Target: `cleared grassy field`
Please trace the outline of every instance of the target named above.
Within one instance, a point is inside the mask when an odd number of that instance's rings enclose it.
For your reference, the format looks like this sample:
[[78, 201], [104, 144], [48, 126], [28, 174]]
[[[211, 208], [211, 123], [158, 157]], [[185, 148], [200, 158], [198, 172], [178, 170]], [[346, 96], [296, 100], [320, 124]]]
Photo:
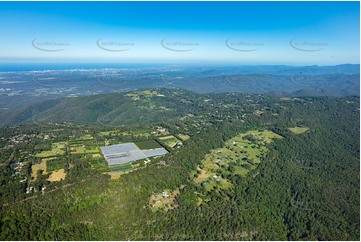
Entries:
[[292, 133], [297, 134], [302, 134], [308, 131], [310, 128], [306, 127], [291, 127], [293, 128], [288, 128]]
[[86, 134], [77, 139], [78, 140], [92, 140], [93, 138], [90, 134]]
[[157, 142], [153, 140], [148, 140], [150, 141], [146, 141], [134, 142], [137, 147], [142, 150], [150, 149], [161, 148], [161, 147]]
[[160, 140], [165, 140], [173, 138], [176, 138], [172, 135], [169, 135], [167, 136], [157, 138]]
[[113, 180], [119, 179], [121, 176], [122, 175], [130, 172], [126, 171], [123, 171], [125, 172], [107, 172], [109, 173], [106, 173], [110, 175], [110, 179]]
[[133, 93], [126, 94], [126, 96], [130, 97], [134, 100], [138, 100], [142, 97], [140, 96], [151, 97], [158, 95], [159, 95], [159, 93], [155, 91], [145, 90], [144, 91], [140, 91]]
[[35, 157], [42, 158], [44, 158], [58, 156], [64, 155], [67, 144], [67, 142], [57, 142], [52, 144], [52, 149], [49, 151], [43, 151], [35, 155]]
[[54, 172], [49, 176], [48, 181], [52, 182], [59, 181], [65, 179], [66, 175], [65, 170], [63, 169], [59, 169], [61, 170], [58, 170]]
[[172, 148], [177, 145], [180, 140], [179, 140], [175, 137], [173, 135], [169, 135], [169, 136], [160, 137], [158, 138], [159, 142], [165, 146]]
[[109, 135], [114, 133], [117, 131], [106, 131], [102, 132], [99, 132], [98, 135], [105, 136], [109, 136]]
[[204, 190], [210, 191], [214, 189], [223, 189], [225, 190], [231, 188], [233, 185], [229, 181], [225, 179], [220, 179], [222, 180], [218, 182], [212, 179], [212, 180], [207, 181], [201, 185], [206, 189]]
[[102, 157], [101, 154], [92, 154], [92, 158], [101, 158]]
[[104, 159], [99, 158], [97, 159], [89, 159], [91, 166], [95, 169], [102, 172], [109, 172], [110, 170], [107, 163]]
[[191, 137], [188, 135], [180, 134], [176, 135], [183, 141], [187, 140]]
[[70, 154], [82, 154], [86, 153], [86, 151], [85, 146], [76, 146], [74, 147], [70, 147]]
[[[179, 189], [178, 189], [174, 191], [168, 190], [164, 190], [162, 193], [153, 194], [150, 198], [149, 201], [149, 205], [151, 209], [152, 212], [155, 212], [160, 209], [163, 209], [165, 212], [171, 209], [178, 207], [175, 200], [176, 200], [176, 198], [179, 194]], [[165, 196], [163, 196], [163, 192], [167, 195]]]
[[46, 174], [47, 172], [47, 167], [46, 163], [47, 164], [46, 160], [42, 160], [42, 162], [38, 164], [35, 164], [31, 166], [32, 172], [31, 177], [33, 177], [35, 181], [37, 178], [37, 173], [39, 170], [43, 170], [43, 173]]
[[197, 168], [197, 172], [193, 181], [198, 185], [204, 187], [206, 191], [221, 189], [227, 189], [233, 186], [228, 180], [221, 177], [232, 174], [238, 174], [242, 176], [246, 176], [251, 171], [255, 169], [268, 150], [265, 145], [269, 143], [274, 139], [283, 138], [279, 135], [267, 130], [253, 130], [241, 134], [225, 142], [224, 147], [213, 150], [207, 155], [202, 163], [202, 165]]
[[119, 133], [119, 135], [126, 136], [130, 136], [143, 137], [148, 138], [152, 136], [151, 134], [151, 130], [147, 129], [141, 129], [137, 130], [129, 131]]
[[93, 139], [92, 137], [91, 139], [83, 140], [71, 141], [69, 142], [69, 146], [70, 154], [95, 154], [100, 153], [100, 149], [92, 139]]

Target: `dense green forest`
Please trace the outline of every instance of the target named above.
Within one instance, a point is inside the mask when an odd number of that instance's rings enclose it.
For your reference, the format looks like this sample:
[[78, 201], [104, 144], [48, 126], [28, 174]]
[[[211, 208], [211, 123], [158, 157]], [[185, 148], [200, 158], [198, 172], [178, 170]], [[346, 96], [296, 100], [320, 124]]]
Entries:
[[[228, 93], [220, 94], [197, 94], [177, 89], [156, 89], [123, 94], [113, 94], [57, 100], [47, 105], [41, 104], [24, 109], [8, 119], [5, 123], [25, 123], [1, 127], [0, 178], [0, 240], [359, 240], [360, 234], [360, 174], [360, 141], [359, 97], [322, 97], [278, 98], [261, 95]], [[254, 167], [245, 175], [236, 174], [237, 162], [232, 162], [218, 175], [229, 182], [230, 186], [209, 189], [194, 182], [197, 172], [211, 152], [225, 147], [229, 139], [251, 130], [268, 130], [282, 137], [263, 144], [267, 148], [256, 167], [252, 161], [245, 168]], [[169, 153], [164, 156], [151, 159], [149, 163], [134, 164], [131, 172], [124, 172], [114, 179], [103, 158], [89, 152], [109, 143], [136, 142], [157, 140], [157, 131], [161, 126], [176, 138], [189, 137], [183, 140], [183, 145], [168, 149]], [[166, 191], [177, 191], [172, 205], [154, 211], [150, 204], [151, 196]], [[52, 172], [61, 168], [66, 172], [65, 178], [58, 181], [49, 181]], [[34, 167], [40, 166], [49, 149], [54, 152], [47, 159], [47, 172], [39, 168], [34, 175]], [[250, 143], [255, 150], [262, 143]], [[247, 141], [254, 141], [252, 136], [246, 136]]]

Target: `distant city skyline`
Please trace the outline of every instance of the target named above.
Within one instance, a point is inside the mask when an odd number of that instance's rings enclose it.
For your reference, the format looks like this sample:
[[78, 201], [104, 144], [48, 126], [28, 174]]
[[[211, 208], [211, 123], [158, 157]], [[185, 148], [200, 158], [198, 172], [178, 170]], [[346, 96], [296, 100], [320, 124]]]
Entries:
[[359, 64], [360, 42], [360, 12], [359, 2], [353, 2], [0, 2], [0, 63], [33, 62], [111, 62], [134, 63], [207, 63], [257, 65], [276, 65], [280, 64], [293, 65], [335, 65], [345, 63]]

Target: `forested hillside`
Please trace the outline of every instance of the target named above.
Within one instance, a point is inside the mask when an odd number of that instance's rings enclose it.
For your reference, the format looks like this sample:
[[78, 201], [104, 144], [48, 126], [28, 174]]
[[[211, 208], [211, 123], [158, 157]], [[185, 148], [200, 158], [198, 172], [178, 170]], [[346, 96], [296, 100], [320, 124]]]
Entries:
[[[21, 125], [1, 127], [0, 178], [0, 196], [2, 208], [0, 214], [0, 240], [358, 240], [360, 235], [359, 207], [360, 131], [359, 97], [327, 97], [279, 98], [253, 94], [197, 94], [177, 89], [153, 89], [123, 94], [112, 94], [59, 100], [31, 107], [8, 118], [5, 124], [25, 123]], [[159, 131], [166, 128], [167, 135], [183, 141], [181, 145], [169, 149], [166, 156], [151, 159], [149, 163], [141, 162], [132, 165], [132, 170], [118, 173], [109, 171], [103, 157], [96, 156], [98, 147], [110, 143], [160, 141]], [[55, 182], [48, 178], [62, 168], [67, 175]], [[46, 171], [42, 168], [37, 169], [46, 159]], [[28, 193], [30, 185], [34, 189]], [[163, 194], [171, 194], [170, 199]], [[18, 169], [20, 162], [24, 167]]]

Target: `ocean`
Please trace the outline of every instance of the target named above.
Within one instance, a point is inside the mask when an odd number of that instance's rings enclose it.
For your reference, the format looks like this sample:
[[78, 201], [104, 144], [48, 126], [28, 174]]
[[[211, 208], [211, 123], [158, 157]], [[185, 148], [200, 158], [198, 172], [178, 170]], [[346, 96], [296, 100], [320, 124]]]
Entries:
[[135, 63], [137, 64], [127, 63], [51, 63], [0, 63], [0, 72], [36, 71], [47, 70], [56, 70], [79, 69], [99, 69], [112, 68], [116, 69], [125, 68], [154, 68], [167, 66], [164, 64], [143, 64]]

